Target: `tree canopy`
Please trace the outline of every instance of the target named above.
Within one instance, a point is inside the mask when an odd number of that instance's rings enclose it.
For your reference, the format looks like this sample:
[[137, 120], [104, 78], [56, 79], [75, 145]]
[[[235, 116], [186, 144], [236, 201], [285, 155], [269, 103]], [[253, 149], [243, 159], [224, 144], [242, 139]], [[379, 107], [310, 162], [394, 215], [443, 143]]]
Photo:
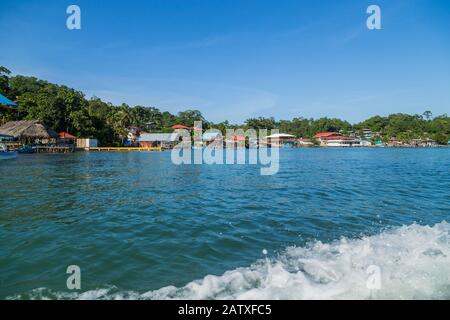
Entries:
[[187, 126], [193, 126], [195, 121], [202, 121], [204, 128], [217, 128], [224, 133], [227, 128], [279, 129], [283, 133], [293, 134], [298, 137], [312, 138], [317, 132], [333, 131], [345, 133], [362, 133], [363, 129], [368, 129], [381, 135], [385, 140], [395, 137], [404, 140], [427, 137], [431, 138], [445, 145], [450, 138], [450, 118], [446, 114], [433, 117], [432, 111], [427, 110], [421, 115], [412, 115], [400, 113], [385, 116], [375, 116], [356, 124], [352, 124], [341, 119], [329, 118], [309, 119], [302, 117], [297, 117], [291, 120], [278, 120], [263, 117], [246, 119], [243, 124], [233, 125], [226, 121], [215, 124], [206, 120], [200, 111], [193, 109], [182, 111], [175, 115], [167, 111], [163, 111], [153, 106], [137, 106], [131, 107], [127, 104], [115, 105], [103, 101], [97, 97], [88, 98], [81, 92], [63, 85], [54, 84], [36, 78], [19, 75], [11, 77], [11, 71], [4, 67], [0, 66], [0, 92], [9, 98], [19, 102], [18, 114], [7, 108], [0, 108], [0, 124], [12, 120], [39, 120], [50, 127], [57, 131], [65, 131], [80, 137], [95, 137], [104, 145], [119, 145], [126, 136], [130, 127], [138, 127], [145, 131], [160, 132], [171, 132], [173, 124], [181, 124]]

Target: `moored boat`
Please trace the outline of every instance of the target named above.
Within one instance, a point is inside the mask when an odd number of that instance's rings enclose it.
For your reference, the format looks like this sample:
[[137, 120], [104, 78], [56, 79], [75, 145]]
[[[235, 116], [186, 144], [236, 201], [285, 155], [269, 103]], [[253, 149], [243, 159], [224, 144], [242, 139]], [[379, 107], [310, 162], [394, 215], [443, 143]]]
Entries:
[[0, 160], [2, 160], [13, 159], [17, 157], [17, 152], [13, 151], [8, 151], [5, 145], [4, 144], [0, 144]]
[[0, 134], [0, 160], [13, 159], [17, 157], [17, 152], [8, 150], [8, 148], [6, 144], [3, 142], [8, 142], [12, 141], [13, 137], [12, 136]]
[[26, 145], [22, 147], [18, 150], [18, 153], [23, 154], [29, 154], [36, 153], [37, 149], [37, 147], [33, 145]]

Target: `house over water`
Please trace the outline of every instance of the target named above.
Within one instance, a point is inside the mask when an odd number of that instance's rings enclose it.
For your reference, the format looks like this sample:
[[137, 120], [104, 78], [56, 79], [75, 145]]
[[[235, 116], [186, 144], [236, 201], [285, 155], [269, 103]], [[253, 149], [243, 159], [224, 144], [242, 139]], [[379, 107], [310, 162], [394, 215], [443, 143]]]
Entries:
[[302, 138], [298, 139], [298, 145], [301, 147], [310, 147], [314, 145], [314, 143], [310, 140], [312, 139], [305, 138]]
[[15, 140], [23, 144], [28, 144], [32, 143], [37, 144], [45, 144], [56, 143], [56, 139], [60, 136], [56, 132], [44, 125], [38, 121], [34, 120], [30, 121], [23, 120], [21, 121], [12, 121], [7, 123], [0, 127], [0, 134], [5, 135], [13, 136]]
[[410, 143], [411, 146], [418, 147], [434, 147], [438, 146], [438, 144], [435, 140], [428, 138], [419, 139], [412, 139]]
[[155, 147], [168, 148], [172, 148], [179, 143], [180, 138], [177, 133], [141, 133], [140, 137], [138, 138], [139, 146], [146, 148]]
[[215, 144], [222, 142], [223, 144], [224, 138], [223, 139], [222, 134], [219, 132], [205, 132], [202, 137], [202, 142], [203, 140], [204, 145], [208, 145], [212, 143], [217, 143]]
[[326, 147], [357, 147], [361, 146], [361, 142], [360, 140], [356, 138], [343, 136], [341, 133], [335, 132], [322, 132], [317, 134], [313, 137], [319, 140], [321, 146]]
[[283, 133], [279, 133], [277, 134], [273, 134], [266, 137], [267, 141], [268, 144], [272, 147], [294, 147], [296, 144], [296, 137], [293, 135]]

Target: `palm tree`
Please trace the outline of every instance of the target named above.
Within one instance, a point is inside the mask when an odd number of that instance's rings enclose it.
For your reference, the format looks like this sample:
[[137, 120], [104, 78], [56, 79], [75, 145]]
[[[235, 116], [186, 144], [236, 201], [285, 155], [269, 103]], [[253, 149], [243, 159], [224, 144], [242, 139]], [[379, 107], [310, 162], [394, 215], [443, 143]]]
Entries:
[[431, 119], [433, 115], [431, 111], [425, 111], [423, 114], [424, 117], [428, 120], [430, 120]]

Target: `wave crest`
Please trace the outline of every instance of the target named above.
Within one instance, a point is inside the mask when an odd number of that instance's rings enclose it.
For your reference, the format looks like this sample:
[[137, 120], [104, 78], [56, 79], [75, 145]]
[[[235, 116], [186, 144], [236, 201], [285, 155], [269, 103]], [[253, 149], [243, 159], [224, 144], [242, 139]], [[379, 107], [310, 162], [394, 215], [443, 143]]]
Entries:
[[[359, 239], [343, 239], [328, 244], [316, 241], [305, 247], [289, 247], [277, 258], [259, 260], [251, 266], [228, 271], [219, 276], [209, 275], [200, 280], [195, 280], [180, 288], [170, 286], [140, 294], [136, 292], [122, 292], [113, 287], [89, 291], [81, 294], [56, 292], [43, 288], [34, 290], [24, 295], [19, 295], [11, 298], [40, 299], [197, 299], [331, 299], [450, 299], [450, 223], [442, 222], [432, 227], [416, 225], [405, 226]], [[374, 288], [370, 282], [373, 275], [371, 270], [379, 270], [378, 287]]]

